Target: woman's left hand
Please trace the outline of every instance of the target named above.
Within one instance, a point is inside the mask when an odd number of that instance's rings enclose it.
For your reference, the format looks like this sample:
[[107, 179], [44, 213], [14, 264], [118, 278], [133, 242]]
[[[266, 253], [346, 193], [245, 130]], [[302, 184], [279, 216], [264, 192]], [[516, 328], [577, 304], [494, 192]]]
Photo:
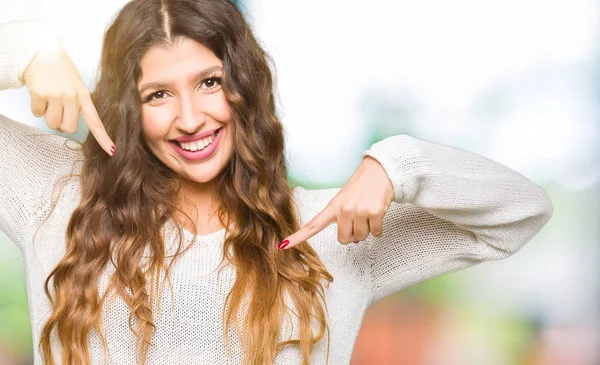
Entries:
[[387, 174], [379, 162], [370, 156], [366, 156], [350, 179], [325, 208], [299, 230], [277, 245], [281, 249], [288, 249], [308, 239], [324, 229], [332, 223], [337, 221], [338, 235], [338, 240], [341, 244], [356, 243], [365, 239], [371, 233], [377, 237], [381, 236], [383, 227], [383, 219], [386, 212], [395, 197], [392, 183]]

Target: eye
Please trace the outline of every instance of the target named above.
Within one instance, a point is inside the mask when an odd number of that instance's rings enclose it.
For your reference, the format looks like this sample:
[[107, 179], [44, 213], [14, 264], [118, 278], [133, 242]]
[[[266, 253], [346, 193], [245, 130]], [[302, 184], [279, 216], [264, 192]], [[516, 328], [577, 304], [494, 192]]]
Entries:
[[167, 93], [163, 90], [158, 90], [153, 93], [149, 94], [145, 99], [145, 102], [149, 102], [155, 100], [159, 100], [164, 99], [164, 97], [166, 94]]
[[202, 81], [201, 84], [203, 84], [207, 86], [207, 87], [203, 89], [207, 90], [211, 90], [215, 89], [219, 86], [220, 86], [222, 81], [221, 77], [213, 76], [214, 77], [207, 78]]

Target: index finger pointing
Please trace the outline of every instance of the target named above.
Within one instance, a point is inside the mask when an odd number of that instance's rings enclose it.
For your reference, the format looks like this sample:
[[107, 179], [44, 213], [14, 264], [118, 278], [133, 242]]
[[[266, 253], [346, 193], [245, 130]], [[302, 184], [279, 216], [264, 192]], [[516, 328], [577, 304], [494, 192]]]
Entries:
[[[328, 204], [325, 209], [316, 215], [315, 217], [296, 232], [280, 243], [280, 249], [288, 249], [312, 237], [324, 229], [332, 223], [336, 221], [336, 213], [332, 205]], [[287, 239], [288, 243], [287, 245], [284, 243]]]
[[84, 120], [90, 131], [103, 149], [111, 156], [114, 154], [114, 144], [108, 135], [103, 125], [92, 101], [90, 97], [81, 97], [80, 112]]

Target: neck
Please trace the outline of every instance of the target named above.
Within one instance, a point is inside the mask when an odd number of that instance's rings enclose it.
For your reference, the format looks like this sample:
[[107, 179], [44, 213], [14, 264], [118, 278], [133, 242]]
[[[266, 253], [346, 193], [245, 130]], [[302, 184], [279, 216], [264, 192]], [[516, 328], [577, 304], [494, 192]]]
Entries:
[[179, 192], [180, 208], [194, 221], [194, 226], [190, 227], [190, 223], [188, 219], [184, 217], [179, 218], [180, 223], [189, 231], [198, 234], [205, 234], [214, 232], [224, 227], [223, 226], [216, 215], [216, 206], [212, 196], [216, 188], [215, 179], [205, 183], [199, 183], [184, 179], [181, 179], [181, 188]]

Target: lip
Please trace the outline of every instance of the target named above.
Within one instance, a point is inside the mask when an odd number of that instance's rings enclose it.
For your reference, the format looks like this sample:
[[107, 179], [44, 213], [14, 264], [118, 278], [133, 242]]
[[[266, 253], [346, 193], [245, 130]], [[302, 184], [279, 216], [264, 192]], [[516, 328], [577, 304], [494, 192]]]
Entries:
[[209, 136], [215, 133], [214, 132], [224, 127], [222, 127], [211, 130], [207, 130], [191, 136], [181, 136], [171, 140], [171, 141], [184, 142], [194, 142]]
[[172, 140], [168, 142], [172, 145], [172, 146], [181, 156], [187, 160], [192, 161], [198, 161], [208, 159], [214, 155], [219, 146], [221, 137], [224, 131], [224, 127], [216, 129], [218, 130], [217, 134], [212, 143], [201, 151], [189, 151], [182, 149], [178, 143]]

